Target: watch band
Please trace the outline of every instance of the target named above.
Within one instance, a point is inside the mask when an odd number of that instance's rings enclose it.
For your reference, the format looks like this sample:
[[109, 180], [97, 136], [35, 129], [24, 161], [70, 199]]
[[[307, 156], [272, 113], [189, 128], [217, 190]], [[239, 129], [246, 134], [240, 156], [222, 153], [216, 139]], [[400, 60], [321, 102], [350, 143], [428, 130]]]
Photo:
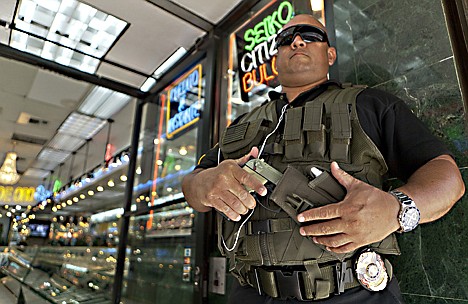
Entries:
[[392, 190], [388, 192], [393, 195], [401, 204], [399, 213], [398, 218], [400, 224], [400, 228], [397, 232], [408, 232], [414, 230], [418, 226], [420, 219], [420, 212], [415, 203], [409, 196], [400, 191], [396, 190]]

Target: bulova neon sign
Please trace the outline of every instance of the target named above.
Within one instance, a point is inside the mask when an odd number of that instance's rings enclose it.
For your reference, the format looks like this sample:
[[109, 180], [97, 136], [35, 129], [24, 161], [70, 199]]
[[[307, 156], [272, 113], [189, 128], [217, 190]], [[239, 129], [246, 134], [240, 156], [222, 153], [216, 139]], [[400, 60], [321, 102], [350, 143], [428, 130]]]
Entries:
[[[287, 1], [283, 1], [274, 12], [265, 17], [253, 27], [246, 30], [243, 37], [245, 44], [244, 48], [247, 52], [242, 55], [240, 62], [240, 68], [242, 72], [242, 89], [245, 93], [249, 92], [257, 85], [268, 82], [277, 76], [276, 65], [276, 56], [277, 51], [274, 44], [277, 32], [292, 18], [294, 10], [292, 4]], [[267, 74], [269, 70], [271, 73]]]
[[[172, 88], [168, 90], [167, 122], [166, 131], [168, 140], [170, 139], [177, 133], [192, 125], [199, 120], [200, 115], [202, 83], [202, 67], [200, 63], [177, 80], [171, 85]], [[196, 89], [198, 97], [197, 101], [188, 106], [186, 98], [188, 92], [192, 92], [195, 87]], [[171, 106], [177, 103], [177, 113], [171, 117]]]

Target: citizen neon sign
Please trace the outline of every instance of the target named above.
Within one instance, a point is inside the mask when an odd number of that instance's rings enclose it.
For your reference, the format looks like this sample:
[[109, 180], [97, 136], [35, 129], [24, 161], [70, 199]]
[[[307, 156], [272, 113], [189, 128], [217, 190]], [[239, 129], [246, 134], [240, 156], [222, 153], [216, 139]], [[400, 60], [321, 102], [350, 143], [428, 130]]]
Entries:
[[258, 22], [253, 27], [246, 29], [243, 36], [243, 41], [239, 44], [244, 45], [239, 64], [241, 72], [241, 86], [244, 93], [250, 92], [255, 86], [266, 83], [274, 79], [278, 74], [276, 67], [276, 57], [275, 40], [277, 32], [293, 17], [294, 10], [292, 5], [289, 1], [284, 1], [279, 4], [278, 8]]
[[[200, 116], [202, 81], [202, 68], [201, 64], [199, 64], [186, 73], [173, 83], [167, 93], [168, 100], [166, 134], [168, 139], [171, 139], [176, 134], [192, 125], [198, 121]], [[187, 93], [194, 94], [198, 97], [196, 101], [191, 104], [188, 104], [187, 97]]]

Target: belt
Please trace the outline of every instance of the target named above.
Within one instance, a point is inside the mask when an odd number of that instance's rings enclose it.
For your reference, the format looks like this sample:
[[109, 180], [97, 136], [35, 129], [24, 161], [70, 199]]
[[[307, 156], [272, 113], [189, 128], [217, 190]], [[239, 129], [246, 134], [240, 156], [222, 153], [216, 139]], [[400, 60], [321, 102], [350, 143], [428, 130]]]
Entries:
[[351, 259], [339, 263], [319, 267], [316, 261], [309, 262], [305, 262], [305, 269], [301, 270], [295, 270], [294, 268], [282, 267], [275, 268], [267, 267], [252, 267], [248, 274], [248, 283], [257, 290], [260, 295], [267, 295], [273, 298], [278, 298], [284, 300], [292, 298], [302, 301], [318, 300], [327, 298], [332, 294], [339, 294], [348, 289], [356, 287], [360, 285], [353, 273], [353, 264]]

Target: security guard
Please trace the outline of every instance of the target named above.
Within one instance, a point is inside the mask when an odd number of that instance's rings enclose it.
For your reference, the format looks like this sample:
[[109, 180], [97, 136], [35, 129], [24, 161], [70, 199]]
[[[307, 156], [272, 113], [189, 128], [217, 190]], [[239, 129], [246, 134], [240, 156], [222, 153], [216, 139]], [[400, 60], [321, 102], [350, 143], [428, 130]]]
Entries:
[[[238, 281], [230, 295], [230, 303], [390, 303], [402, 303], [401, 293], [386, 256], [400, 253], [393, 233], [411, 231], [420, 223], [436, 220], [449, 211], [465, 190], [458, 167], [444, 145], [434, 137], [400, 100], [391, 95], [374, 89], [351, 87], [347, 88], [327, 79], [328, 69], [336, 60], [336, 50], [329, 45], [326, 30], [322, 24], [310, 15], [298, 15], [289, 21], [277, 37], [277, 68], [283, 93], [272, 92], [268, 103], [237, 119], [224, 133], [219, 144], [209, 151], [194, 171], [184, 178], [182, 186], [187, 201], [196, 211], [205, 212], [215, 208], [218, 212], [218, 236], [220, 251], [229, 258], [229, 269]], [[383, 181], [386, 176], [395, 176], [407, 182], [401, 187], [388, 192], [381, 190]]]

